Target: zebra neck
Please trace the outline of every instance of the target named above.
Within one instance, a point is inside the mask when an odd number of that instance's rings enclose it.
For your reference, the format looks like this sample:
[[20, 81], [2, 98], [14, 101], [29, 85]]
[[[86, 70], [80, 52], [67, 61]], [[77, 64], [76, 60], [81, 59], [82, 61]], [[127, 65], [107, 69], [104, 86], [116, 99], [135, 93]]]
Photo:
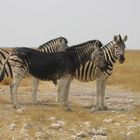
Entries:
[[109, 43], [103, 47], [103, 51], [105, 58], [106, 61], [110, 67], [113, 67], [117, 60], [116, 55], [115, 57], [114, 45], [113, 41]]
[[85, 64], [90, 58], [92, 51], [93, 53], [94, 48], [89, 48], [91, 49], [87, 48], [89, 49], [85, 48], [87, 49], [81, 49], [77, 50], [78, 58], [79, 56], [80, 63]]

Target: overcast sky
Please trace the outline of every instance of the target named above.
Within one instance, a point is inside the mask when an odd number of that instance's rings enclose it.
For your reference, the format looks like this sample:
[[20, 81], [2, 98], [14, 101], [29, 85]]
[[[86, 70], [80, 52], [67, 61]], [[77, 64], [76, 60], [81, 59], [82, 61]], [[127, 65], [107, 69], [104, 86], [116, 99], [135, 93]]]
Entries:
[[37, 47], [42, 44], [56, 37], [63, 36], [67, 38], [69, 42], [69, 45], [73, 45], [94, 39], [99, 39], [105, 44], [111, 41], [115, 34], [128, 35], [128, 40], [126, 44], [127, 49], [140, 49], [140, 0], [0, 0], [0, 47], [16, 47], [20, 46], [33, 47]]

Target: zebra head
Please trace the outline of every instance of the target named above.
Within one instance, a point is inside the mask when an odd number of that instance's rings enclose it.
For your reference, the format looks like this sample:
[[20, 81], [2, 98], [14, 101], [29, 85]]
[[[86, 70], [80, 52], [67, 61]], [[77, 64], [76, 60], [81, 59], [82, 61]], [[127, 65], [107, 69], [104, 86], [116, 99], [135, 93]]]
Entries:
[[68, 44], [67, 46], [68, 42], [67, 39], [63, 37], [59, 37], [58, 39], [59, 41], [58, 42], [58, 46], [59, 46], [58, 50], [61, 51], [66, 50], [64, 49], [68, 48]]
[[118, 60], [119, 58], [119, 62], [122, 63], [125, 61], [124, 52], [125, 54], [125, 44], [124, 43], [127, 39], [127, 35], [124, 35], [126, 36], [122, 39], [121, 35], [116, 36], [115, 34], [113, 41], [114, 45], [115, 56]]
[[92, 52], [91, 57], [91, 59], [94, 64], [99, 66], [101, 70], [106, 70], [107, 68], [107, 64], [105, 60], [104, 54], [102, 50], [101, 45], [100, 46], [99, 41], [96, 41], [94, 45], [96, 46], [94, 48], [96, 49]]

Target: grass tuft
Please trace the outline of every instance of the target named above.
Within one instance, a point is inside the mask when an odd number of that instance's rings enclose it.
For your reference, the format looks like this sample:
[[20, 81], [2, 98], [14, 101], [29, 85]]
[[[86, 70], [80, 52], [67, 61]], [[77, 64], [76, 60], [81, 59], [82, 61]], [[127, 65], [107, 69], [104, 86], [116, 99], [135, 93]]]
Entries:
[[114, 68], [113, 73], [109, 78], [108, 83], [108, 84], [113, 85], [118, 85], [126, 89], [132, 90], [135, 91], [140, 91], [140, 85], [139, 87], [140, 79], [140, 51], [126, 51], [125, 57], [126, 61], [122, 64], [117, 63]]

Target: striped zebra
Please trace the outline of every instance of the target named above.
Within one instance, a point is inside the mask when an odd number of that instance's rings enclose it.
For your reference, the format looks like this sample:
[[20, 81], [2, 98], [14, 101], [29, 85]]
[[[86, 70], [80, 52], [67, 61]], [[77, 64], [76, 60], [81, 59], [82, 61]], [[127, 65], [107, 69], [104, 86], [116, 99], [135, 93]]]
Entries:
[[[37, 78], [43, 80], [50, 81], [54, 81], [61, 78], [62, 77], [72, 77], [76, 69], [76, 68], [80, 66], [80, 64], [83, 64], [91, 58], [91, 54], [95, 51], [94, 55], [95, 57], [97, 53], [102, 53], [101, 49], [99, 45], [99, 41], [97, 42], [98, 41], [94, 42], [94, 46], [92, 43], [87, 45], [83, 45], [76, 47], [71, 47], [66, 49], [66, 51], [56, 52], [52, 53], [42, 52], [34, 49], [28, 48], [18, 48], [14, 49], [10, 56], [7, 59], [4, 64], [0, 74], [0, 78], [1, 80], [5, 73], [5, 66], [8, 62], [10, 64], [13, 76], [13, 80], [10, 86], [10, 91], [12, 103], [14, 107], [18, 108], [20, 107], [17, 101], [17, 89], [21, 81], [24, 77], [26, 73], [28, 73]], [[103, 68], [107, 66], [104, 63], [104, 59], [99, 58], [96, 60], [96, 56], [92, 61], [95, 59], [99, 65], [99, 67]]]
[[[11, 51], [9, 50], [4, 49], [0, 48], [0, 68], [1, 70], [6, 59], [11, 53]], [[5, 71], [5, 75], [4, 79], [6, 79], [10, 77], [11, 79], [12, 77], [11, 69], [8, 64], [7, 66], [6, 64]]]
[[113, 67], [117, 60], [119, 60], [120, 63], [123, 63], [125, 59], [124, 56], [125, 50], [125, 46], [124, 42], [127, 40], [127, 36], [125, 36], [122, 40], [122, 37], [120, 35], [116, 36], [115, 34], [113, 41], [112, 41], [103, 47], [102, 46], [102, 50], [104, 54], [105, 60], [107, 64], [107, 69], [103, 71], [96, 65], [91, 61], [88, 61], [83, 65], [76, 69], [74, 77], [67, 79], [69, 78], [62, 79], [60, 83], [59, 82], [58, 95], [58, 101], [62, 103], [63, 102], [66, 109], [70, 109], [70, 107], [68, 105], [68, 99], [70, 84], [73, 79], [74, 78], [78, 80], [83, 82], [87, 82], [91, 81], [96, 80], [96, 93], [97, 91], [96, 108], [98, 110], [103, 110], [108, 108], [104, 105], [105, 88], [108, 77], [112, 74]]

